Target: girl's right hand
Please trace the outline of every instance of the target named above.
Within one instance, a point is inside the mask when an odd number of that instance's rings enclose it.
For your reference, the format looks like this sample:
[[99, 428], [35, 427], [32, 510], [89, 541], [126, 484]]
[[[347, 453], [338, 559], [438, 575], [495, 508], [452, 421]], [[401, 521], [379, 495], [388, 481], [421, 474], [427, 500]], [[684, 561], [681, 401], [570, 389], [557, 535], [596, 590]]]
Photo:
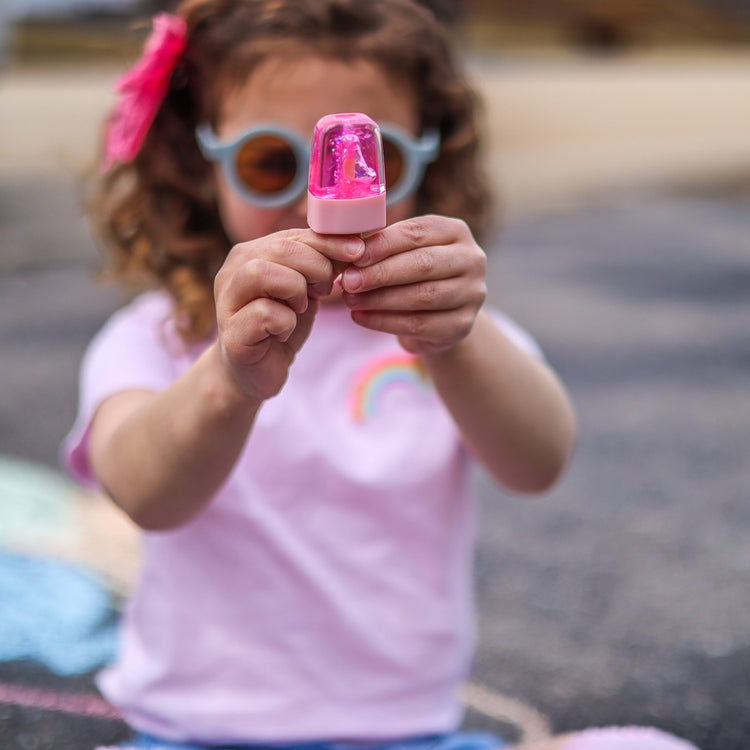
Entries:
[[286, 379], [289, 366], [310, 332], [319, 299], [330, 294], [334, 280], [344, 266], [359, 259], [364, 251], [365, 244], [359, 237], [319, 235], [308, 229], [294, 229], [280, 232], [234, 246], [216, 277], [214, 288], [221, 360], [234, 382], [249, 399], [260, 402], [278, 393]]

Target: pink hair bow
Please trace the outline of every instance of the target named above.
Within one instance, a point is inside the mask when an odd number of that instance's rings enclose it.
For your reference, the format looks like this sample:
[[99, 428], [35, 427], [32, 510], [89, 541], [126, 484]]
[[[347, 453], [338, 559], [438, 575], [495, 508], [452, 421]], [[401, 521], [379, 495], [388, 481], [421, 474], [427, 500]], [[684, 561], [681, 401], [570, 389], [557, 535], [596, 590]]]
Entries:
[[161, 12], [153, 18], [153, 29], [145, 44], [142, 55], [136, 64], [117, 81], [114, 87], [120, 98], [108, 120], [101, 168], [104, 172], [117, 162], [126, 163], [134, 159], [167, 93], [172, 72], [185, 48], [186, 42], [186, 24], [184, 18]]

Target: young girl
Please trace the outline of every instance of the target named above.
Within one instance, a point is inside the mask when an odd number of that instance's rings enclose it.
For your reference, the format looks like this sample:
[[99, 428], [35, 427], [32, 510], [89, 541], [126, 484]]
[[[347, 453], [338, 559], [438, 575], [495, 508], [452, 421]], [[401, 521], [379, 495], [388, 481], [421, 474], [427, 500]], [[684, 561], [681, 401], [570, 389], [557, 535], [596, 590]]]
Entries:
[[[469, 455], [510, 492], [533, 493], [547, 490], [564, 470], [574, 443], [574, 416], [565, 391], [528, 336], [501, 314], [485, 310], [485, 256], [478, 244], [490, 206], [478, 168], [474, 98], [457, 72], [438, 21], [414, 0], [186, 0], [174, 16], [158, 15], [142, 61], [120, 82], [121, 101], [108, 125], [97, 221], [116, 278], [152, 287], [109, 321], [87, 351], [82, 370], [80, 416], [64, 447], [68, 467], [80, 480], [100, 486], [144, 531], [143, 573], [125, 613], [119, 658], [100, 678], [101, 689], [138, 733], [128, 745], [141, 748], [352, 746], [487, 750], [502, 746], [500, 739], [461, 734], [457, 688], [466, 677], [472, 654], [471, 560], [476, 515], [469, 480]], [[389, 199], [388, 227], [370, 236], [320, 236], [306, 228], [305, 193], [309, 136], [320, 115], [364, 111], [383, 127]]]

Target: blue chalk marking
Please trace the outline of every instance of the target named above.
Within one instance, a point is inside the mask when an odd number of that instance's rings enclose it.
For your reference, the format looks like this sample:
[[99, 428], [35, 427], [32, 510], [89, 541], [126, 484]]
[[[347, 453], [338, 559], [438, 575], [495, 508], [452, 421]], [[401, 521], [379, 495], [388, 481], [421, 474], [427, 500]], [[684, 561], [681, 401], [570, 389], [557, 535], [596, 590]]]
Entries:
[[84, 571], [59, 562], [0, 553], [0, 661], [35, 660], [56, 674], [68, 676], [89, 673], [113, 660], [116, 642], [117, 618], [112, 597], [96, 579]]

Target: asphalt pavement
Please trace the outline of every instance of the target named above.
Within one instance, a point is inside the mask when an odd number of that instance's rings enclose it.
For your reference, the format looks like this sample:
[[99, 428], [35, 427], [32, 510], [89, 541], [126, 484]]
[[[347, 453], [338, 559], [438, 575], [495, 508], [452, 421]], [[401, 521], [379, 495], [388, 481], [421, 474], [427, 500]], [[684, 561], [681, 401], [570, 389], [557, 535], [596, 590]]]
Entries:
[[[477, 563], [480, 639], [474, 681], [536, 708], [557, 731], [608, 723], [652, 724], [687, 737], [704, 750], [746, 750], [750, 745], [750, 460], [750, 401], [747, 384], [750, 361], [750, 199], [740, 191], [712, 190], [703, 185], [693, 190], [661, 187], [612, 192], [561, 211], [511, 214], [491, 249], [490, 298], [532, 331], [571, 390], [582, 424], [575, 460], [565, 480], [545, 498], [509, 498], [482, 480], [483, 514]], [[0, 453], [56, 467], [58, 445], [74, 417], [78, 363], [88, 339], [121, 301], [118, 292], [92, 283], [97, 257], [77, 207], [73, 177], [61, 173], [17, 169], [0, 172]], [[469, 722], [480, 726], [489, 720], [470, 713]]]

